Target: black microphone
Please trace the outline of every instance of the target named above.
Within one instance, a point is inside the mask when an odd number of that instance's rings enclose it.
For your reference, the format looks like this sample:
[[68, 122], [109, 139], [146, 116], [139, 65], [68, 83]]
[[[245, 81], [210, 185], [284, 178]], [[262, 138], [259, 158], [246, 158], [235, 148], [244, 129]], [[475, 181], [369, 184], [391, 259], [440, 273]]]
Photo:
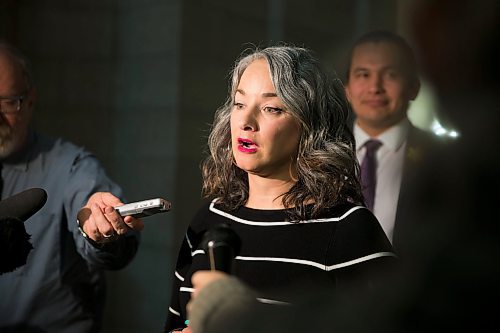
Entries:
[[0, 218], [0, 275], [4, 273], [10, 272], [26, 264], [27, 258], [29, 253], [33, 248], [32, 244], [29, 241], [31, 237], [26, 231], [23, 222], [19, 219], [11, 217]]
[[37, 188], [32, 188], [0, 201], [0, 275], [4, 273], [10, 272], [21, 266], [25, 265], [29, 252], [34, 248], [29, 241], [31, 237], [25, 230], [24, 222], [43, 207], [47, 199], [47, 194], [43, 189]]
[[31, 188], [0, 201], [0, 220], [8, 217], [12, 218], [16, 218], [24, 222], [25, 221], [41, 209], [45, 204], [47, 200], [47, 195], [46, 191], [40, 188]]
[[201, 242], [202, 247], [207, 255], [209, 260], [211, 270], [218, 270], [230, 274], [232, 269], [233, 258], [239, 253], [241, 246], [241, 240], [234, 230], [232, 230], [227, 224], [221, 224], [206, 231]]

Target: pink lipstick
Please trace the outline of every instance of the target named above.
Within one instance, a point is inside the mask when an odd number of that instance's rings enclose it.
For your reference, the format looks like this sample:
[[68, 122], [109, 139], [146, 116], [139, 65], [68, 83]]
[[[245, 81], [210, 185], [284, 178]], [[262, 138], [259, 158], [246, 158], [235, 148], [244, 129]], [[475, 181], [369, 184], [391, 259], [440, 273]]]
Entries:
[[244, 153], [255, 153], [258, 149], [258, 145], [253, 142], [253, 141], [248, 139], [238, 138], [238, 150]]

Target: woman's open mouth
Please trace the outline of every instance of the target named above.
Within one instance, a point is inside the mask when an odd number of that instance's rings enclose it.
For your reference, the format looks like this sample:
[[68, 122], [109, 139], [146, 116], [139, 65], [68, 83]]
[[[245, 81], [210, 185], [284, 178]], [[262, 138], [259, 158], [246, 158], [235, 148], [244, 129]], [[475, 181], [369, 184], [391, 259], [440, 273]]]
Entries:
[[238, 138], [238, 150], [245, 153], [253, 153], [257, 151], [258, 147], [258, 145], [253, 142], [254, 141], [248, 139]]

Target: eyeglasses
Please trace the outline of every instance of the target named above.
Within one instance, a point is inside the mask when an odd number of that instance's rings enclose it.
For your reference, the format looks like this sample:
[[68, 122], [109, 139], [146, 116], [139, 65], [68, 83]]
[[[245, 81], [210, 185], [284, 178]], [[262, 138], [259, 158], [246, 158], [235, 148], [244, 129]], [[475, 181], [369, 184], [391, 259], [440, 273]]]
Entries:
[[14, 114], [19, 112], [21, 108], [22, 103], [26, 96], [25, 95], [21, 95], [21, 96], [0, 97], [0, 113], [5, 114]]

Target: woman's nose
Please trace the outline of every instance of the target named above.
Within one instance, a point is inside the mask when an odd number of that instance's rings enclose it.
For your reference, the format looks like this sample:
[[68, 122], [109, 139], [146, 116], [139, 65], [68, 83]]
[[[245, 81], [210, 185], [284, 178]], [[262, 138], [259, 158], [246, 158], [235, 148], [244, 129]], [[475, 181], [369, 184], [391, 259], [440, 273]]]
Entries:
[[239, 120], [240, 128], [241, 129], [245, 131], [254, 131], [258, 129], [258, 110], [254, 107], [250, 107], [252, 108], [248, 108], [241, 113], [241, 116]]

